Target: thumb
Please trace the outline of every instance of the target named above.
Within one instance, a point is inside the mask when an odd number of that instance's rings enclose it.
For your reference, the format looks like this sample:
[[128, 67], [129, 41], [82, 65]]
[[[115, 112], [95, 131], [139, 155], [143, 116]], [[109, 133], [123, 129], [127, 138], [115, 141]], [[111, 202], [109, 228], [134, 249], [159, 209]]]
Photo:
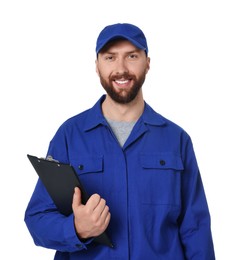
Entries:
[[73, 212], [74, 210], [74, 209], [81, 205], [81, 192], [79, 188], [77, 187], [75, 187], [73, 197], [72, 204]]

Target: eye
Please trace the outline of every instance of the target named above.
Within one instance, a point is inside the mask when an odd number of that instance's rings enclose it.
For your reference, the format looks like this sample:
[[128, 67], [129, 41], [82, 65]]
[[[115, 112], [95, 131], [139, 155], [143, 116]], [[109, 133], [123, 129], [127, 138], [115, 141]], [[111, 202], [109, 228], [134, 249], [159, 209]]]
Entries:
[[128, 56], [130, 60], [131, 59], [137, 59], [138, 57], [138, 55], [134, 53], [133, 53]]
[[105, 58], [106, 61], [113, 61], [114, 60], [114, 56], [112, 55], [106, 55]]

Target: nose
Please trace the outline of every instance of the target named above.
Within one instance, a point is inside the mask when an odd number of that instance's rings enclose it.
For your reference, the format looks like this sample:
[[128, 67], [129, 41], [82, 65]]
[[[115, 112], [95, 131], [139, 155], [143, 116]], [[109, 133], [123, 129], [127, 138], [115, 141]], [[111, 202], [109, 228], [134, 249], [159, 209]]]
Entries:
[[127, 63], [126, 63], [125, 59], [121, 58], [119, 58], [118, 60], [117, 58], [116, 69], [116, 74], [119, 75], [123, 74], [128, 73]]

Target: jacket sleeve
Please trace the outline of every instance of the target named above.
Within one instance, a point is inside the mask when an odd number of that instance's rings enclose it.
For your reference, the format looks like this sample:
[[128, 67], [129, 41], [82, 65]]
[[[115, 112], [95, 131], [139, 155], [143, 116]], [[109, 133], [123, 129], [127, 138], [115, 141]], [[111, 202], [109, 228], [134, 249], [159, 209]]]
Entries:
[[[73, 252], [81, 250], [86, 248], [86, 244], [81, 242], [77, 236], [74, 226], [74, 218], [73, 214], [66, 216], [59, 213], [57, 209], [41, 181], [39, 179], [29, 202], [26, 209], [25, 214], [25, 222], [30, 233], [36, 245], [64, 252]], [[64, 136], [61, 130], [55, 136], [51, 142], [49, 147], [48, 154], [54, 158], [62, 162], [67, 162], [68, 161], [66, 149], [66, 143], [65, 134]]]
[[185, 144], [183, 148], [182, 154], [184, 166], [184, 171], [182, 177], [182, 192], [181, 190], [182, 198], [182, 212], [179, 219], [180, 225], [180, 235], [184, 249], [186, 259], [199, 260], [214, 260], [215, 258], [214, 250], [211, 231], [211, 223], [209, 210], [201, 177], [194, 152], [192, 143], [190, 138], [186, 136]]

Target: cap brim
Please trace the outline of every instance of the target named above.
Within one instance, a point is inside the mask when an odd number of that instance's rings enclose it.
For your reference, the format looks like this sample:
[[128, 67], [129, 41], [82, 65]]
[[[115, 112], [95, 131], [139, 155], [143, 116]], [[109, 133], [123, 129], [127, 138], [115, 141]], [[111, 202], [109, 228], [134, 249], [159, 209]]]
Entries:
[[146, 51], [146, 48], [142, 45], [140, 44], [136, 41], [129, 37], [127, 37], [124, 35], [117, 34], [117, 35], [112, 36], [109, 38], [104, 40], [98, 47], [96, 51], [97, 54], [101, 51], [104, 46], [110, 42], [117, 39], [125, 39], [129, 41], [138, 48], [142, 50]]

